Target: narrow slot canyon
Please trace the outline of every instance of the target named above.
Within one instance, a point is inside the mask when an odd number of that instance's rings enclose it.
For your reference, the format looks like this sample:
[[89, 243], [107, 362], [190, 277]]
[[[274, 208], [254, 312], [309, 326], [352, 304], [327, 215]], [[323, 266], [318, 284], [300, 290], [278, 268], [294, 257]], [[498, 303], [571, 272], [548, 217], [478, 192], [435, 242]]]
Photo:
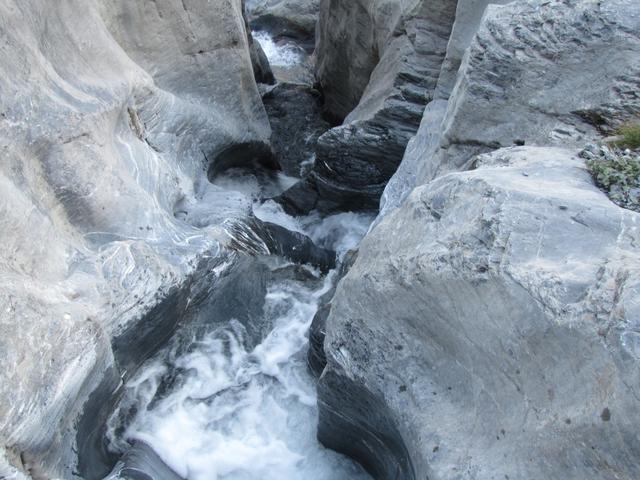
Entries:
[[[320, 94], [313, 87], [313, 67], [303, 46], [291, 37], [275, 40], [268, 31], [252, 31], [252, 38], [259, 43], [274, 74], [274, 85], [260, 84], [272, 128], [271, 149], [258, 142], [233, 145], [213, 158], [207, 172], [219, 210], [228, 212], [239, 198], [250, 205], [249, 217], [227, 218], [223, 224], [230, 245], [242, 258], [215, 267], [221, 277], [228, 275], [228, 284], [201, 293], [190, 321], [178, 326], [168, 344], [138, 368], [137, 372], [120, 389], [119, 400], [106, 423], [104, 440], [109, 458], [120, 459], [107, 479], [147, 477], [161, 479], [255, 479], [312, 478], [320, 480], [359, 479], [371, 478], [359, 464], [321, 445], [317, 438], [317, 380], [308, 362], [309, 330], [318, 310], [327, 305], [346, 264], [374, 219], [374, 212], [344, 212], [327, 215], [314, 211], [302, 216], [288, 215], [274, 199], [298, 182], [309, 171], [317, 138], [331, 127], [322, 117]], [[184, 221], [205, 224], [198, 211], [183, 205], [175, 214]], [[205, 208], [210, 211], [212, 203], [208, 200]]]
[[0, 480], [638, 480], [640, 473], [640, 192], [640, 7], [637, 0], [5, 0], [0, 3], [0, 405]]

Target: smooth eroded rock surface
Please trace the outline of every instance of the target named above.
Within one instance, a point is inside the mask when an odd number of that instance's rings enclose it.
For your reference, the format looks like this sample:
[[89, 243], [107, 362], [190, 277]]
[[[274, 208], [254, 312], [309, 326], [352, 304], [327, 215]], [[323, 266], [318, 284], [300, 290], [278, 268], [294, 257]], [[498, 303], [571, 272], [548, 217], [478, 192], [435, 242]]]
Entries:
[[640, 412], [638, 326], [640, 215], [615, 206], [595, 187], [581, 159], [571, 150], [522, 147], [502, 150], [476, 158], [477, 170], [448, 174], [414, 190], [402, 207], [386, 216], [363, 241], [356, 263], [338, 288], [326, 326], [325, 349], [328, 363], [320, 382], [320, 439], [326, 444], [357, 457], [379, 478], [454, 479], [543, 478], [550, 479], [637, 478], [640, 443], [635, 432]]
[[[229, 195], [208, 183], [206, 171], [219, 153], [236, 144], [269, 144], [270, 129], [254, 78], [240, 0], [95, 1], [44, 2], [4, 1], [0, 7], [0, 63], [3, 73], [0, 79], [0, 234], [3, 246], [0, 256], [0, 355], [7, 366], [0, 374], [0, 450], [4, 450], [1, 477], [15, 471], [38, 478], [73, 478], [86, 473], [78, 471], [76, 453], [95, 432], [77, 432], [84, 424], [79, 415], [84, 410], [96, 425], [120, 380], [169, 335], [180, 317], [186, 298], [181, 290], [203, 264], [202, 255], [224, 258], [225, 237], [220, 218], [227, 215], [200, 210], [198, 227], [176, 218], [177, 210], [196, 209], [203, 200]], [[240, 201], [234, 215], [246, 215], [247, 205]], [[120, 343], [128, 338], [137, 345]]]

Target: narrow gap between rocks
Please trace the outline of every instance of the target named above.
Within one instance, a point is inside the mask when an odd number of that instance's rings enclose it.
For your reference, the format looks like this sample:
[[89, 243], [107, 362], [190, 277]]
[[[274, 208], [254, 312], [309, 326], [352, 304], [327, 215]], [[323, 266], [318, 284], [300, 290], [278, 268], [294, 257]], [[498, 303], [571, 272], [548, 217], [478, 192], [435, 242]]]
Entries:
[[[319, 94], [313, 87], [309, 54], [292, 40], [276, 42], [265, 32], [255, 32], [254, 37], [261, 43], [279, 81], [273, 86], [262, 86], [264, 101], [272, 123], [274, 156], [260, 145], [237, 145], [220, 154], [209, 167], [208, 178], [214, 188], [228, 192], [229, 202], [238, 195], [251, 200], [251, 218], [225, 224], [231, 245], [239, 254], [217, 266], [217, 283], [195, 298], [187, 298], [195, 304], [193, 317], [180, 326], [168, 345], [149, 360], [125, 383], [120, 401], [108, 420], [105, 442], [109, 451], [121, 458], [108, 478], [198, 479], [304, 479], [327, 480], [370, 478], [357, 463], [320, 445], [316, 438], [317, 420], [316, 380], [307, 362], [309, 328], [316, 312], [327, 303], [339, 277], [339, 266], [365, 235], [374, 214], [344, 212], [322, 218], [316, 211], [304, 217], [291, 217], [272, 199], [290, 187], [309, 171], [317, 138], [331, 127], [322, 117]], [[195, 223], [187, 206], [181, 206], [175, 216]]]

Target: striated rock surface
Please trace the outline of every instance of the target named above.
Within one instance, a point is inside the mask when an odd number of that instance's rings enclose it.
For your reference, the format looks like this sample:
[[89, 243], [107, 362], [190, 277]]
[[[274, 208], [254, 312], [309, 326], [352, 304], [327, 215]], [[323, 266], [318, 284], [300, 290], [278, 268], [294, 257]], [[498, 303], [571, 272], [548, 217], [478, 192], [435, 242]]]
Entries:
[[354, 266], [339, 286], [327, 323], [325, 347], [328, 363], [320, 382], [320, 438], [324, 443], [359, 458], [379, 478], [481, 479], [514, 478], [582, 479], [637, 478], [640, 443], [635, 432], [639, 415], [638, 326], [640, 215], [613, 205], [594, 185], [580, 158], [568, 149], [518, 147], [478, 157], [476, 170], [446, 175], [414, 190], [401, 208], [387, 215], [364, 240]]
[[120, 480], [139, 477], [154, 480], [158, 479], [167, 480], [182, 480], [182, 478], [168, 467], [164, 465], [152, 448], [142, 442], [136, 442], [122, 460], [117, 463], [115, 468], [105, 480]]
[[[449, 100], [446, 84], [450, 83], [448, 69], [444, 69], [436, 100], [427, 107], [420, 130], [409, 146], [399, 171], [389, 183], [381, 202], [382, 211], [395, 208], [412, 187], [422, 184], [445, 172], [470, 168], [473, 156], [506, 145], [551, 145], [580, 147], [592, 139], [597, 138], [640, 116], [640, 19], [637, 4], [626, 0], [603, 2], [565, 0], [545, 3], [537, 1], [517, 2], [503, 6], [491, 5], [465, 55]], [[448, 45], [458, 51], [457, 41]], [[602, 58], [608, 58], [606, 69], [602, 65]]]
[[328, 1], [321, 4], [317, 53], [317, 77], [325, 97], [325, 110], [330, 116], [344, 120], [342, 125], [329, 131], [319, 139], [314, 170], [302, 183], [283, 195], [283, 203], [292, 210], [308, 210], [311, 206], [326, 211], [341, 209], [375, 209], [386, 183], [398, 167], [408, 142], [418, 129], [425, 105], [432, 99], [445, 53], [456, 10], [456, 0], [436, 1], [425, 0], [409, 2], [388, 1], [366, 2]]
[[[0, 256], [0, 356], [6, 364], [0, 375], [0, 477], [29, 475], [35, 478], [94, 478], [105, 473], [99, 453], [99, 425], [120, 382], [170, 335], [193, 298], [215, 288], [223, 276], [232, 276], [239, 256], [224, 246], [230, 242], [222, 221], [230, 217], [245, 218], [250, 212], [250, 201], [237, 197], [235, 204], [226, 192], [208, 182], [207, 173], [226, 150], [248, 151], [249, 160], [271, 161], [269, 125], [254, 79], [241, 0], [76, 1], [50, 2], [8, 0], [0, 5], [0, 63], [3, 73], [0, 79], [0, 234], [3, 246]], [[186, 222], [190, 210], [197, 219]]]
[[[446, 53], [417, 136], [410, 142], [399, 169], [386, 187], [376, 225], [363, 241], [355, 265], [339, 285], [324, 326], [326, 366], [320, 380], [320, 439], [327, 445], [358, 458], [377, 478], [438, 479], [571, 478], [633, 479], [639, 475], [636, 459], [640, 445], [633, 429], [639, 418], [637, 324], [640, 289], [637, 280], [640, 264], [638, 214], [615, 206], [595, 185], [577, 151], [586, 144], [639, 117], [640, 7], [633, 1], [529, 0], [485, 7], [491, 2], [458, 2]], [[316, 371], [323, 355], [312, 349]]]

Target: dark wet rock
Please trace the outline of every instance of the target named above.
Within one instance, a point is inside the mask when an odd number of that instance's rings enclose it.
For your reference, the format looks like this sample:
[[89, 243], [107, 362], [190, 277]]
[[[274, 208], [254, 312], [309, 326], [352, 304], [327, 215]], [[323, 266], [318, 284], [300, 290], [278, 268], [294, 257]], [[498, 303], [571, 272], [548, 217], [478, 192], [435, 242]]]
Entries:
[[324, 352], [324, 341], [326, 334], [326, 322], [331, 309], [330, 304], [325, 304], [320, 307], [314, 317], [309, 332], [309, 349], [307, 355], [307, 362], [312, 373], [319, 378], [323, 371], [326, 365], [326, 356]]
[[322, 100], [319, 92], [310, 86], [281, 83], [263, 95], [263, 100], [270, 122], [272, 130], [271, 142], [277, 158], [284, 172], [289, 176], [300, 177], [307, 173], [314, 165], [317, 139], [331, 127], [322, 117]]
[[265, 238], [271, 254], [279, 255], [299, 263], [307, 263], [318, 268], [325, 273], [335, 267], [335, 252], [316, 246], [310, 238], [305, 235], [291, 231], [279, 225], [267, 222], [263, 222], [262, 226]]
[[182, 478], [162, 461], [160, 457], [146, 443], [138, 441], [134, 443], [129, 451], [123, 456], [114, 469], [104, 480], [182, 480]]
[[434, 2], [425, 0], [412, 8], [391, 2], [379, 2], [369, 9], [360, 2], [325, 2], [321, 13], [317, 72], [319, 84], [325, 97], [325, 109], [330, 116], [345, 119], [342, 125], [331, 130], [319, 138], [314, 170], [304, 182], [283, 195], [283, 202], [292, 210], [306, 212], [310, 204], [305, 198], [305, 192], [320, 197], [314, 206], [322, 210], [337, 210], [376, 209], [385, 186], [399, 165], [408, 142], [418, 129], [425, 106], [433, 97], [455, 15], [456, 0]]
[[309, 332], [309, 346], [307, 354], [307, 362], [312, 373], [319, 378], [323, 371], [327, 363], [324, 348], [324, 342], [326, 334], [326, 322], [331, 310], [331, 301], [335, 294], [336, 288], [339, 282], [347, 273], [357, 258], [357, 251], [348, 251], [341, 260], [332, 288], [319, 300], [320, 306], [313, 319]]
[[[355, 459], [376, 479], [394, 479], [413, 480], [419, 478], [416, 474], [403, 439], [395, 424], [397, 414], [389, 410], [382, 399], [329, 368], [323, 374], [318, 387], [320, 413], [319, 417], [318, 438], [322, 443]], [[428, 476], [421, 478], [433, 478]]]
[[120, 389], [123, 384], [120, 371], [114, 367], [109, 367], [105, 372], [98, 386], [91, 393], [82, 407], [82, 412], [79, 416], [75, 430], [70, 430], [68, 435], [76, 435], [73, 439], [68, 438], [64, 440], [78, 445], [77, 454], [77, 467], [76, 474], [86, 479], [100, 479], [109, 471], [118, 459], [117, 455], [109, 450], [104, 438], [106, 430], [106, 423], [109, 415], [119, 398]]
[[316, 246], [309, 237], [301, 233], [289, 230], [282, 226], [253, 217], [249, 220], [237, 222], [230, 222], [227, 226], [227, 233], [230, 239], [230, 248], [255, 255], [278, 255], [297, 263], [308, 264], [318, 268], [325, 273], [334, 268], [336, 264], [336, 257], [335, 252]]

